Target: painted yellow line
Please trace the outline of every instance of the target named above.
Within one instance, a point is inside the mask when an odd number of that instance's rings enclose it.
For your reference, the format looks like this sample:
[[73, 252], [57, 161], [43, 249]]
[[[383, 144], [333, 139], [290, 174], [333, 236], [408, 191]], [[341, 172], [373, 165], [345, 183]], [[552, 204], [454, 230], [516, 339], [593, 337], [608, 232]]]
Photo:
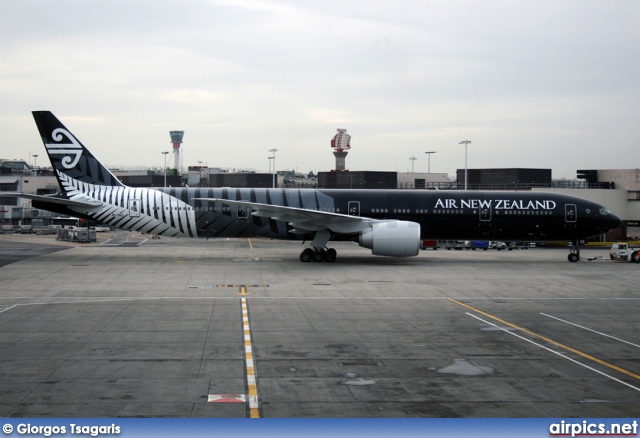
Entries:
[[[245, 369], [245, 375], [247, 390], [247, 400], [249, 407], [249, 418], [260, 418], [259, 393], [258, 395], [257, 380], [255, 366], [253, 355], [250, 324], [249, 322], [248, 305], [246, 298], [241, 298], [242, 315], [243, 325]], [[241, 288], [241, 292], [244, 292], [244, 288]]]
[[250, 238], [248, 238], [248, 242], [251, 250], [252, 250], [254, 249]]
[[617, 371], [640, 381], [640, 375], [634, 373], [609, 363], [581, 351], [565, 345], [546, 337], [509, 322], [480, 310], [474, 307], [451, 298], [447, 299], [454, 303], [499, 322], [538, 338], [585, 358]]
[[252, 295], [252, 293], [248, 293], [246, 287], [244, 286], [240, 286], [239, 288], [239, 292], [235, 293], [235, 295], [242, 296], [247, 296]]

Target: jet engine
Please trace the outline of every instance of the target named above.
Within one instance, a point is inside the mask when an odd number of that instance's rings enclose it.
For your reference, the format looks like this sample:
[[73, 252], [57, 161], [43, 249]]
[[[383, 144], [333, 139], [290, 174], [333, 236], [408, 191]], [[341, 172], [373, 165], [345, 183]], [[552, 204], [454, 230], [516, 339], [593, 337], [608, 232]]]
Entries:
[[359, 237], [359, 245], [363, 247], [371, 249], [373, 254], [386, 256], [405, 257], [414, 256], [418, 255], [420, 247], [420, 225], [414, 222], [393, 220], [374, 222], [371, 227], [362, 232]]

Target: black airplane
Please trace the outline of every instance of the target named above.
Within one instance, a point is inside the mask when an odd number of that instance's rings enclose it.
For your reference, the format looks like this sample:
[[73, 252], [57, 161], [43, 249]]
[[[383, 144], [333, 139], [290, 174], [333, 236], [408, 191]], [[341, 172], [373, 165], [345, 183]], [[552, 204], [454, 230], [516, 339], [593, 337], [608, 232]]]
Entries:
[[49, 111], [34, 111], [33, 115], [62, 191], [54, 196], [12, 194], [32, 200], [33, 207], [82, 217], [119, 228], [162, 236], [181, 237], [262, 237], [278, 239], [310, 241], [310, 245], [300, 253], [300, 261], [336, 261], [336, 250], [325, 247], [330, 240], [357, 241], [360, 246], [371, 249], [374, 255], [402, 257], [417, 256], [422, 239], [445, 240], [550, 241], [570, 241], [575, 244], [568, 257], [571, 262], [579, 261], [578, 241], [589, 237], [601, 235], [620, 226], [621, 220], [606, 208], [594, 202], [566, 195], [537, 192], [389, 190], [210, 188], [132, 188], [124, 185]]

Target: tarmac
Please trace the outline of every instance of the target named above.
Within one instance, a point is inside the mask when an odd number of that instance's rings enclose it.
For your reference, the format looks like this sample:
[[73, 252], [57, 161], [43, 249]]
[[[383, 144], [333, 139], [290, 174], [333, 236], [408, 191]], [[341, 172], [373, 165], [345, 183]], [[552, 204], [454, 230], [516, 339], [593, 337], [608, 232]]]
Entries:
[[608, 250], [588, 249], [581, 254], [597, 260], [568, 263], [566, 250], [541, 248], [513, 251], [421, 251], [417, 258], [380, 258], [352, 243], [334, 243], [339, 255], [335, 263], [300, 263], [301, 243], [254, 239], [154, 239], [133, 232], [99, 233], [98, 243], [79, 244], [57, 242], [54, 236], [0, 235], [0, 415], [7, 417], [262, 417], [266, 418], [553, 417], [640, 417], [640, 264], [607, 261]]

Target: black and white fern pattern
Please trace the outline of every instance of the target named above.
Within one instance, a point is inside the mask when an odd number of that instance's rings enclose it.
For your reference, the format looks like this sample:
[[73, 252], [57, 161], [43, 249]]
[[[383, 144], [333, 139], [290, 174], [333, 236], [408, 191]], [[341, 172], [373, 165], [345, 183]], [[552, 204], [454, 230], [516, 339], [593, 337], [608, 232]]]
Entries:
[[134, 188], [123, 186], [109, 186], [92, 184], [80, 181], [70, 177], [63, 172], [57, 171], [61, 186], [69, 198], [74, 201], [91, 202], [99, 201], [103, 206], [84, 210], [80, 208], [75, 209], [102, 223], [115, 227], [146, 233], [176, 237], [197, 237], [195, 214], [193, 208], [186, 203], [174, 197], [151, 188]]

